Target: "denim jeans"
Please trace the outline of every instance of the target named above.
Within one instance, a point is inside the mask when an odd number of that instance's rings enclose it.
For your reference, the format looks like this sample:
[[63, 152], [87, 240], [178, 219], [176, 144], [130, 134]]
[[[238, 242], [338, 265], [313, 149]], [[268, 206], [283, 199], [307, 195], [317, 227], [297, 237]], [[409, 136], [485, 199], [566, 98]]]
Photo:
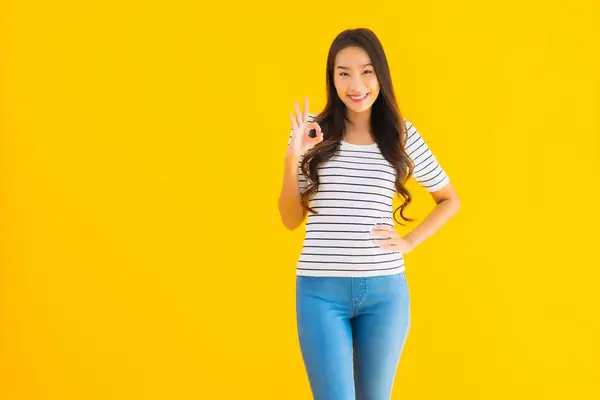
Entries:
[[300, 348], [314, 400], [389, 400], [397, 368], [410, 325], [410, 311], [408, 283], [404, 272], [392, 275], [368, 277], [324, 277], [296, 276], [296, 314]]

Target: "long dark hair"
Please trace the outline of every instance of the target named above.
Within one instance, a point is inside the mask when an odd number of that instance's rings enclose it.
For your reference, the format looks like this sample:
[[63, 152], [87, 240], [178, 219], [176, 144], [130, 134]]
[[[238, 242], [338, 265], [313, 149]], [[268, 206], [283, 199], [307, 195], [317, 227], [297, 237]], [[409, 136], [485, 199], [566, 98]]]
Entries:
[[387, 60], [381, 43], [375, 34], [366, 28], [344, 30], [335, 38], [329, 49], [326, 71], [327, 102], [324, 110], [313, 119], [322, 127], [323, 140], [305, 153], [301, 163], [302, 171], [308, 180], [307, 186], [301, 194], [302, 208], [315, 214], [319, 212], [309, 207], [309, 199], [318, 191], [319, 179], [317, 167], [331, 158], [338, 150], [345, 131], [345, 121], [349, 121], [346, 115], [346, 106], [338, 96], [334, 83], [334, 75], [335, 59], [338, 52], [346, 47], [357, 46], [366, 51], [370, 58], [379, 82], [380, 92], [372, 106], [370, 120], [370, 127], [383, 156], [396, 170], [395, 189], [405, 201], [392, 214], [398, 224], [405, 225], [396, 219], [396, 212], [400, 211], [401, 218], [405, 221], [411, 222], [415, 219], [405, 217], [403, 213], [412, 200], [412, 196], [404, 185], [412, 174], [415, 166], [405, 150], [407, 135], [405, 121], [397, 105]]

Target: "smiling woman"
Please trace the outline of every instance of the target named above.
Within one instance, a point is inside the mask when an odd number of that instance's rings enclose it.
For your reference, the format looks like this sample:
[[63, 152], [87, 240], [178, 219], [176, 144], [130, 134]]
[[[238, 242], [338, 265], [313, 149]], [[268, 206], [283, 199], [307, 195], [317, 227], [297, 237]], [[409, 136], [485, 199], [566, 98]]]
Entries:
[[[390, 398], [393, 380], [410, 325], [409, 295], [403, 256], [444, 224], [458, 209], [457, 198], [448, 176], [415, 126], [402, 116], [397, 106], [385, 53], [379, 40], [370, 29], [354, 29], [339, 33], [330, 47], [326, 66], [327, 104], [319, 114], [308, 113], [308, 98], [302, 112], [297, 102], [291, 116], [292, 126], [286, 156], [283, 187], [279, 200], [279, 210], [286, 227], [293, 229], [301, 224], [307, 213], [306, 234], [296, 269], [296, 299], [298, 332], [303, 357], [314, 398], [319, 400], [364, 398], [381, 400]], [[402, 214], [413, 198], [404, 184], [411, 177], [438, 200], [436, 208], [408, 237], [401, 237], [393, 227], [397, 210], [404, 221], [413, 221]], [[396, 193], [404, 199], [403, 204], [393, 212], [392, 202]]]
[[351, 112], [359, 113], [371, 107], [379, 94], [379, 84], [373, 65], [369, 60], [369, 56], [362, 48], [354, 46], [350, 46], [339, 51], [336, 57], [335, 78], [335, 85], [337, 93], [340, 98]]

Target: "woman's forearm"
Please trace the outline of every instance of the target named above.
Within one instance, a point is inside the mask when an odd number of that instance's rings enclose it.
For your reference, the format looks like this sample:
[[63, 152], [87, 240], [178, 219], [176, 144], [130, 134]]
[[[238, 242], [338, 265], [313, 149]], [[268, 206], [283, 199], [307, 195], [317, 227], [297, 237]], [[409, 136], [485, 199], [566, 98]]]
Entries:
[[282, 222], [288, 229], [292, 230], [298, 227], [304, 219], [305, 215], [301, 204], [301, 200], [298, 177], [298, 168], [299, 156], [288, 153], [285, 158], [283, 184], [279, 199], [279, 210]]
[[447, 199], [438, 203], [435, 207], [417, 227], [404, 237], [404, 239], [410, 242], [413, 249], [422, 243], [444, 226], [449, 219], [457, 213], [460, 208], [460, 203], [458, 199]]

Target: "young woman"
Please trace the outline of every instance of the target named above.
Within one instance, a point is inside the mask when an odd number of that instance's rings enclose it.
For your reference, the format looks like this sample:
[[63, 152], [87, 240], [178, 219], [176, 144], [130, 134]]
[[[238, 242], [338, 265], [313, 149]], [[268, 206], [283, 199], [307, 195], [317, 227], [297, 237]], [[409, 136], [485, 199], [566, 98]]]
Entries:
[[[326, 66], [327, 104], [320, 114], [309, 114], [307, 97], [302, 112], [295, 102], [295, 113], [290, 114], [292, 125], [285, 161], [283, 186], [279, 200], [279, 210], [284, 225], [291, 230], [300, 226], [308, 213], [304, 243], [296, 270], [296, 303], [298, 335], [303, 358], [314, 400], [389, 400], [398, 364], [410, 325], [409, 293], [403, 257], [445, 224], [459, 210], [459, 200], [448, 176], [414, 125], [402, 116], [397, 106], [388, 64], [382, 45], [370, 29], [353, 29], [339, 33], [330, 47]], [[432, 195], [437, 207], [406, 237], [401, 237], [393, 227], [397, 212], [404, 221], [414, 221], [403, 215], [412, 198], [404, 185], [411, 176]], [[403, 198], [403, 204], [392, 211], [392, 200], [397, 193]]]

